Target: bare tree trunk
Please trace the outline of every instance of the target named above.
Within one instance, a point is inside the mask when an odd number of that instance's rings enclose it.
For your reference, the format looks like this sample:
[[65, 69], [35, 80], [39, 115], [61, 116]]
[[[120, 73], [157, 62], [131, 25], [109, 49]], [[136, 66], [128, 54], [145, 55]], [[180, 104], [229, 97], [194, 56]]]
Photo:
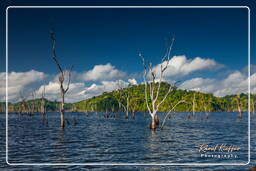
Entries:
[[125, 119], [128, 119], [129, 113], [129, 96], [127, 97], [126, 108], [126, 115]]
[[61, 98], [60, 112], [61, 122], [61, 128], [63, 129], [65, 126], [64, 114], [65, 112], [64, 108], [65, 96], [66, 93], [69, 89], [70, 81], [71, 77], [71, 73], [73, 66], [73, 64], [71, 67], [68, 73], [68, 78], [67, 87], [64, 89], [63, 85], [65, 80], [65, 70], [64, 72], [57, 58], [56, 52], [55, 49], [56, 41], [55, 37], [55, 33], [53, 32], [51, 32], [52, 46], [52, 57], [57, 67], [60, 72], [59, 77], [60, 88]]
[[128, 119], [129, 113], [129, 92], [125, 93], [124, 91], [123, 93], [123, 88], [124, 88], [121, 84], [120, 79], [117, 83], [118, 88], [117, 90], [118, 96], [116, 97], [116, 101], [117, 99], [119, 106], [119, 110], [121, 106], [123, 107], [125, 114], [125, 119]]
[[155, 116], [157, 115], [155, 114], [153, 115], [151, 115], [151, 126], [150, 124], [149, 128], [155, 130], [157, 128]]
[[40, 110], [42, 115], [45, 115], [46, 114], [45, 105], [45, 99], [43, 97], [41, 100], [41, 109]]
[[65, 126], [64, 113], [65, 113], [64, 106], [64, 95], [65, 95], [63, 90], [65, 89], [61, 89], [61, 103], [60, 107], [61, 119], [61, 128], [64, 128]]
[[132, 119], [136, 120], [135, 119], [135, 110], [133, 108], [132, 113]]
[[[146, 64], [144, 57], [140, 52], [139, 56], [141, 57], [144, 68], [144, 76], [143, 74], [145, 89], [145, 100], [148, 111], [151, 117], [151, 124], [149, 128], [154, 130], [158, 127], [159, 121], [159, 117], [158, 119], [157, 113], [161, 104], [165, 101], [167, 97], [174, 88], [175, 86], [170, 85], [169, 89], [161, 100], [159, 98], [159, 94], [164, 73], [168, 67], [170, 60], [170, 54], [174, 40], [173, 38], [171, 44], [167, 49], [166, 53], [162, 58], [162, 59], [160, 67], [160, 73], [158, 81], [156, 81], [156, 79], [157, 75], [156, 70], [152, 69], [152, 63]], [[151, 104], [149, 104], [149, 99], [150, 101]], [[148, 80], [148, 76], [149, 78], [151, 80]]]
[[34, 114], [35, 110], [35, 103], [36, 97], [36, 93], [34, 90], [32, 93], [32, 103], [31, 114]]
[[193, 118], [195, 115], [195, 94], [194, 92], [193, 101]]
[[241, 104], [240, 95], [237, 95], [236, 99], [237, 103], [238, 112], [239, 112], [238, 118], [241, 119], [242, 119], [242, 115]]
[[206, 116], [206, 119], [210, 118], [209, 117], [209, 113], [208, 113], [206, 105], [204, 103], [204, 108]]
[[252, 113], [255, 114], [255, 103], [253, 98], [251, 98], [252, 104]]
[[185, 103], [185, 100], [181, 100], [173, 106], [171, 110], [169, 110], [165, 117], [161, 126], [161, 129], [163, 129], [165, 122], [168, 116], [176, 107], [178, 105], [181, 103]]

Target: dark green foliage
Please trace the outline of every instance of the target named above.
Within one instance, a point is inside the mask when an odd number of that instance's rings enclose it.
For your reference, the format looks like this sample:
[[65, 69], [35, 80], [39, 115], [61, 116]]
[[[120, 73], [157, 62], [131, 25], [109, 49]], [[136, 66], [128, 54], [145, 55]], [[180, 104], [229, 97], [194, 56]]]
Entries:
[[[206, 94], [198, 92], [193, 91], [185, 90], [174, 89], [168, 96], [164, 103], [160, 107], [159, 112], [169, 111], [172, 107], [182, 99], [186, 101], [186, 103], [181, 103], [176, 107], [175, 111], [192, 111], [192, 106], [194, 94], [195, 94], [195, 111], [199, 112], [199, 111], [203, 112], [208, 111], [206, 112], [215, 111], [237, 111], [237, 104], [235, 100], [236, 95], [231, 95], [223, 97], [216, 97], [211, 94]], [[74, 104], [77, 111], [91, 111], [91, 105], [98, 106], [92, 111], [110, 111], [112, 106], [114, 106], [115, 111], [123, 110], [118, 108], [118, 101], [116, 100], [117, 94], [117, 90], [109, 93], [105, 93], [99, 96], [95, 97], [75, 103]], [[128, 88], [121, 90], [124, 93], [129, 92], [130, 99], [129, 102], [131, 106], [129, 110], [140, 111], [147, 111], [145, 100], [144, 89], [144, 85], [132, 86]], [[242, 108], [243, 112], [248, 110], [248, 94], [241, 94], [241, 98]], [[165, 83], [162, 83], [159, 95], [159, 100], [161, 100], [169, 89], [169, 84]], [[251, 97], [256, 103], [256, 95], [251, 95]]]
[[[182, 103], [178, 105], [175, 109], [175, 111], [192, 111], [193, 98], [195, 93], [195, 111], [207, 112], [218, 111], [238, 111], [237, 106], [236, 95], [230, 95], [223, 97], [216, 97], [211, 94], [206, 94], [193, 91], [174, 89], [168, 96], [159, 109], [159, 112], [169, 111], [175, 104], [181, 100], [185, 100], [187, 103]], [[107, 93], [106, 92], [101, 95], [85, 100], [71, 104], [72, 103], [65, 103], [65, 109], [68, 111], [96, 111], [101, 112], [110, 111], [125, 111], [121, 106], [120, 108], [118, 103], [117, 98], [124, 104], [126, 104], [125, 98], [119, 98], [120, 92], [115, 91]], [[129, 91], [129, 112], [147, 111], [144, 92], [145, 88], [143, 84], [141, 84], [120, 90], [123, 96], [126, 96]], [[46, 111], [59, 111], [59, 102], [46, 100]], [[242, 111], [248, 111], [248, 94], [240, 94], [240, 96]], [[16, 103], [9, 103], [9, 112], [19, 112], [22, 105], [21, 101]], [[159, 101], [162, 99], [168, 90], [170, 84], [162, 83], [159, 95]], [[41, 99], [35, 99], [35, 112], [40, 112]], [[5, 103], [0, 103], [0, 112], [5, 110]], [[32, 99], [25, 102], [30, 109], [32, 105]], [[254, 103], [256, 102], [256, 95], [251, 95], [251, 98]], [[253, 105], [251, 102], [251, 106]]]
[[[41, 99], [36, 99], [34, 100], [28, 100], [24, 102], [26, 104], [26, 108], [24, 109], [22, 109], [22, 103], [21, 101], [16, 103], [10, 103], [8, 104], [9, 112], [32, 112], [31, 109], [32, 111], [33, 101], [35, 105], [34, 108], [34, 112], [40, 112], [41, 106]], [[60, 103], [56, 101], [50, 101], [46, 99], [45, 98], [46, 104], [46, 111], [59, 111], [59, 105]], [[65, 106], [64, 106], [66, 110], [71, 111], [72, 107], [72, 104], [70, 103], [65, 103]], [[2, 102], [0, 104], [4, 104], [6, 103]], [[0, 107], [1, 108], [3, 105], [0, 106]]]

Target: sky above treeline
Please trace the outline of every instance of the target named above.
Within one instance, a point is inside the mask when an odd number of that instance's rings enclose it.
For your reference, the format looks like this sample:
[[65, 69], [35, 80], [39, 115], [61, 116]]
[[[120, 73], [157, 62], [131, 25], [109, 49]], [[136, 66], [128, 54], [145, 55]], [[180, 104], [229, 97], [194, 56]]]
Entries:
[[[65, 69], [69, 68], [72, 63], [74, 67], [70, 88], [67, 97], [67, 102], [76, 102], [117, 88], [117, 82], [122, 82], [125, 87], [129, 84], [141, 84], [143, 68], [138, 52], [142, 52], [146, 60], [152, 62], [154, 69], [159, 70], [161, 59], [172, 38], [175, 38], [169, 66], [165, 74], [165, 81], [169, 82], [180, 81], [179, 88], [194, 90], [206, 93], [212, 93], [216, 96], [222, 96], [239, 93], [248, 93], [248, 8], [209, 8], [205, 9], [185, 8], [173, 9], [175, 8], [156, 9], [149, 8], [117, 9], [109, 8], [105, 9], [85, 8], [74, 9], [18, 8], [9, 8], [8, 13], [8, 25], [9, 93], [9, 100], [14, 102], [20, 99], [20, 93], [29, 98], [32, 91], [36, 91], [39, 97], [45, 84], [46, 90], [46, 98], [53, 100], [59, 100], [58, 81], [57, 77], [58, 71], [51, 57], [51, 47], [50, 30], [54, 28], [56, 35], [56, 49], [58, 58]], [[251, 92], [256, 94], [256, 65], [251, 64]], [[0, 102], [5, 99], [5, 84], [0, 82]], [[1, 68], [0, 78], [5, 79], [5, 69]]]

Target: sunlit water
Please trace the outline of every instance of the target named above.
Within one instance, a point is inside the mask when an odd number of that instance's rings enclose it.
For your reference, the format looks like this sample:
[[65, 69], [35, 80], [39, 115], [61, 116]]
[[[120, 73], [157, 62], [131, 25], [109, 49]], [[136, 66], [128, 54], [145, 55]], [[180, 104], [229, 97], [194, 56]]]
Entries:
[[[159, 163], [246, 163], [248, 159], [248, 123], [246, 112], [242, 120], [237, 120], [237, 113], [222, 113], [214, 112], [209, 114], [208, 120], [204, 113], [196, 113], [196, 117], [192, 119], [187, 118], [188, 113], [176, 113], [172, 117], [167, 119], [163, 130], [158, 130], [154, 132], [150, 131], [148, 125], [151, 119], [142, 113], [136, 113], [135, 121], [131, 118], [125, 121], [123, 113], [119, 113], [120, 118], [104, 118], [102, 113], [89, 113], [89, 116], [84, 113], [66, 113], [66, 126], [64, 131], [60, 129], [59, 113], [48, 113], [47, 119], [48, 123], [44, 122], [40, 114], [36, 114], [32, 116], [13, 114], [9, 114], [8, 121], [8, 159], [9, 163]], [[231, 153], [237, 157], [225, 158], [202, 157], [197, 148], [202, 144], [207, 144], [211, 145], [224, 144], [236, 146], [242, 148], [236, 152]], [[174, 170], [193, 170], [189, 167], [165, 166], [149, 166], [145, 167], [139, 166], [69, 166], [68, 168], [72, 169], [117, 170], [121, 168], [125, 170], [138, 170], [142, 169], [149, 170], [167, 169]], [[5, 116], [3, 113], [0, 117], [1, 122], [0, 126], [1, 130], [1, 158], [4, 163], [5, 157]], [[216, 166], [210, 169], [223, 169], [242, 170], [253, 165], [245, 167], [241, 166]], [[55, 168], [67, 168], [63, 166], [35, 166], [33, 170], [51, 170]], [[252, 124], [252, 138], [254, 138], [255, 128]], [[160, 120], [163, 121], [164, 113], [159, 113]], [[193, 169], [197, 170], [205, 168], [205, 166], [198, 167], [198, 169], [194, 165]], [[10, 169], [16, 168], [2, 164], [2, 168], [6, 167]], [[18, 168], [28, 168], [28, 166], [15, 166]], [[216, 154], [229, 154], [224, 152], [219, 152]], [[256, 154], [254, 149], [252, 147], [252, 153]], [[251, 161], [255, 161], [254, 154]], [[256, 145], [252, 140], [252, 146]], [[254, 119], [252, 115], [252, 123]]]

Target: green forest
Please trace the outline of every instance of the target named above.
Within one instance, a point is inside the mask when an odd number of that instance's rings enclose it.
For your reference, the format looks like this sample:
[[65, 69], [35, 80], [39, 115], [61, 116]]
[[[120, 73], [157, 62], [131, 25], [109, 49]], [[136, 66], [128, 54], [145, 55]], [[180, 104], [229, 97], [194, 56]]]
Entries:
[[[216, 97], [212, 94], [206, 94], [194, 91], [186, 90], [182, 90], [174, 88], [167, 97], [160, 107], [158, 112], [166, 112], [170, 110], [175, 104], [181, 100], [185, 100], [185, 103], [181, 103], [177, 105], [174, 111], [181, 112], [188, 112], [193, 110], [193, 103], [194, 105], [194, 111], [197, 112], [233, 111], [238, 111], [238, 103], [240, 106], [242, 111], [248, 111], [248, 94], [242, 94], [230, 95], [223, 97]], [[122, 105], [127, 106], [128, 102], [128, 111], [131, 112], [147, 111], [146, 103], [145, 98], [145, 87], [143, 84], [131, 86], [121, 89], [110, 92], [106, 92], [101, 95], [90, 98], [79, 102], [73, 103], [65, 103], [65, 109], [70, 112], [91, 112], [95, 111], [102, 112], [111, 112], [124, 111]], [[13, 103], [9, 103], [9, 112], [27, 112], [32, 110], [32, 108], [34, 112], [40, 112], [42, 99], [35, 99], [21, 102]], [[50, 101], [44, 98], [46, 111], [58, 111], [60, 102], [56, 101]], [[159, 94], [159, 100], [163, 99], [170, 86], [168, 83], [162, 83], [161, 88]], [[254, 111], [256, 104], [256, 95], [251, 95], [251, 111]], [[5, 111], [5, 103], [1, 102], [0, 111], [3, 112]]]

